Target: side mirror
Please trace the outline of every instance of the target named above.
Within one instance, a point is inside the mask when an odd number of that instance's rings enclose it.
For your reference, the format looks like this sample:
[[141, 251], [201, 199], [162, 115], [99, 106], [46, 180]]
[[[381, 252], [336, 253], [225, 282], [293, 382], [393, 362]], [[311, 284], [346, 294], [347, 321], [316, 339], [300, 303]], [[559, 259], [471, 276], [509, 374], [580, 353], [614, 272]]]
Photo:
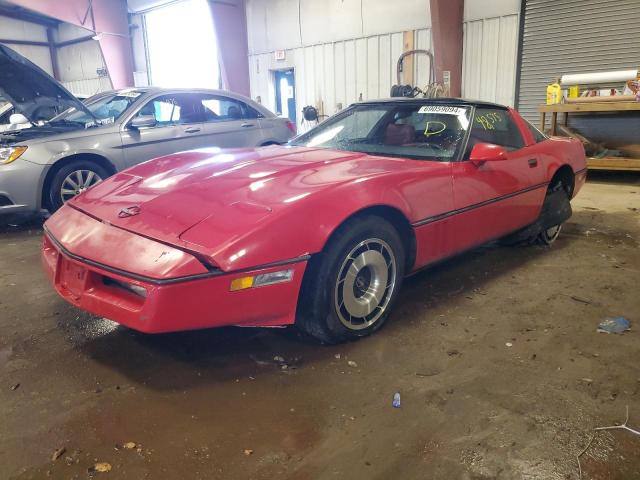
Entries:
[[148, 128], [155, 127], [157, 123], [156, 118], [152, 115], [138, 115], [130, 122], [129, 127], [137, 130], [143, 128]]
[[15, 113], [10, 116], [9, 121], [10, 124], [15, 125], [24, 124], [28, 124], [29, 120], [22, 114], [18, 113]]
[[478, 166], [490, 161], [502, 161], [508, 159], [507, 151], [501, 146], [488, 143], [478, 143], [473, 148], [470, 154], [469, 160], [473, 163]]

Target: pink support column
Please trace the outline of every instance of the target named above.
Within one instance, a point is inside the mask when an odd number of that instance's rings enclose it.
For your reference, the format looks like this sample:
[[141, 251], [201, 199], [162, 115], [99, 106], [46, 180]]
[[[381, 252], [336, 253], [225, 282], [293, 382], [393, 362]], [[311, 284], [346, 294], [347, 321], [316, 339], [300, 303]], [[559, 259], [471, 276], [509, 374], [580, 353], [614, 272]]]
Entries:
[[218, 47], [218, 56], [222, 78], [223, 88], [227, 89], [246, 96], [250, 96], [247, 27], [244, 0], [238, 0], [224, 1], [210, 1]]
[[439, 83], [443, 83], [443, 71], [449, 71], [451, 76], [450, 96], [459, 97], [461, 93], [463, 49], [463, 22], [464, 0], [430, 0], [433, 42], [433, 48], [436, 78]]
[[41, 14], [103, 34], [98, 39], [113, 85], [115, 89], [133, 86], [133, 69], [132, 52], [128, 26], [128, 13], [126, 0], [93, 0], [93, 16], [89, 9], [89, 0], [9, 0], [14, 4]]

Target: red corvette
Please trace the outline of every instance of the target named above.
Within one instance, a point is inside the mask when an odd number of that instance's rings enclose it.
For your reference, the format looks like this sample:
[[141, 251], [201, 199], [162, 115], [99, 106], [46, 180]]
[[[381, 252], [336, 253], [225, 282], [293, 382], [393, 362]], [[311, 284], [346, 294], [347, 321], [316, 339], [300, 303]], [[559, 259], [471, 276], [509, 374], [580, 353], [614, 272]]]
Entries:
[[511, 109], [493, 104], [452, 99], [396, 99], [355, 104], [284, 146], [250, 150], [202, 150], [179, 153], [146, 162], [105, 180], [67, 203], [46, 222], [42, 253], [43, 267], [59, 294], [74, 305], [142, 332], [166, 332], [228, 325], [279, 326], [294, 324], [323, 342], [337, 342], [367, 335], [383, 326], [407, 274], [440, 260], [506, 235], [513, 241], [554, 242], [571, 211], [570, 201], [586, 181], [585, 154], [579, 141], [546, 137]]

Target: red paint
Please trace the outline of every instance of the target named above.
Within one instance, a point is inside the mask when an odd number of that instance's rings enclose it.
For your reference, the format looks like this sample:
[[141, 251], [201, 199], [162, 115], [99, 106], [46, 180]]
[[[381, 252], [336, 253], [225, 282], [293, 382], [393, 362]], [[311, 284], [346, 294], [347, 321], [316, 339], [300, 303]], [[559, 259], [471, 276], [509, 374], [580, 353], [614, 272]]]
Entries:
[[[71, 259], [61, 253], [45, 234], [43, 241], [42, 263], [50, 281], [62, 298], [74, 305], [96, 315], [114, 320], [133, 329], [148, 333], [155, 333], [205, 328], [228, 325], [257, 326], [274, 326], [294, 323], [297, 297], [306, 264], [302, 262], [285, 267], [295, 269], [292, 282], [233, 292], [229, 291], [230, 282], [235, 278], [250, 274], [257, 274], [280, 270], [284, 267], [258, 270], [246, 273], [221, 276], [167, 285], [155, 285], [130, 279]], [[143, 298], [121, 288], [105, 284], [105, 278], [129, 282], [147, 288], [147, 297]], [[129, 234], [132, 241], [137, 235]]]
[[133, 67], [132, 54], [128, 26], [128, 12], [125, 0], [92, 0], [95, 23], [95, 27], [92, 23], [91, 14], [87, 15], [85, 25], [81, 24], [89, 8], [89, 0], [10, 0], [14, 4], [74, 25], [94, 31], [104, 33], [99, 41], [103, 56], [114, 88], [118, 89], [133, 86]]
[[470, 154], [469, 160], [476, 166], [480, 166], [489, 161], [502, 161], [507, 160], [507, 151], [502, 147], [497, 145], [485, 143], [481, 143], [474, 146]]
[[[569, 165], [576, 174], [574, 195], [584, 184], [585, 157], [581, 144], [575, 140], [554, 138], [535, 145], [516, 112], [512, 112], [528, 144], [520, 150], [506, 152], [487, 146], [480, 148], [486, 161], [439, 162], [375, 156], [359, 153], [308, 148], [273, 147], [255, 150], [204, 150], [175, 154], [138, 165], [107, 180], [74, 199], [49, 219], [44, 227], [76, 260], [69, 258], [52, 241], [45, 239], [42, 262], [58, 292], [67, 300], [84, 309], [143, 331], [166, 331], [234, 324], [255, 325], [281, 325], [294, 322], [299, 288], [306, 262], [300, 258], [320, 252], [335, 229], [352, 215], [367, 207], [384, 206], [400, 212], [413, 225], [418, 245], [413, 270], [529, 225], [538, 217], [550, 178], [562, 165]], [[295, 268], [294, 282], [229, 293], [230, 281], [269, 264], [294, 259], [287, 266], [269, 267], [268, 272]], [[103, 283], [104, 276], [126, 281], [127, 274], [150, 291], [146, 299]], [[154, 284], [157, 280], [204, 274], [210, 269], [219, 269], [219, 276], [162, 286]], [[120, 217], [121, 210], [139, 207], [137, 215]], [[487, 153], [506, 155], [506, 159], [492, 160]], [[77, 263], [77, 257], [91, 259], [92, 265]], [[77, 282], [68, 280], [69, 275], [83, 277]], [[115, 275], [100, 265], [119, 270]]]

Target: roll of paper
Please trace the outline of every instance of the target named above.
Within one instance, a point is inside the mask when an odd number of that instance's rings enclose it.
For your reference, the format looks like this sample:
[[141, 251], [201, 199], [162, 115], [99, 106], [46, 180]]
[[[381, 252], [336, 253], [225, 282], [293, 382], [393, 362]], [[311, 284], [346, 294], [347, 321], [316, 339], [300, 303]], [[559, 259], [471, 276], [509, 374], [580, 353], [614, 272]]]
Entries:
[[561, 85], [587, 85], [617, 83], [622, 83], [631, 80], [637, 79], [638, 75], [638, 69], [627, 70], [591, 73], [562, 75], [561, 80]]

